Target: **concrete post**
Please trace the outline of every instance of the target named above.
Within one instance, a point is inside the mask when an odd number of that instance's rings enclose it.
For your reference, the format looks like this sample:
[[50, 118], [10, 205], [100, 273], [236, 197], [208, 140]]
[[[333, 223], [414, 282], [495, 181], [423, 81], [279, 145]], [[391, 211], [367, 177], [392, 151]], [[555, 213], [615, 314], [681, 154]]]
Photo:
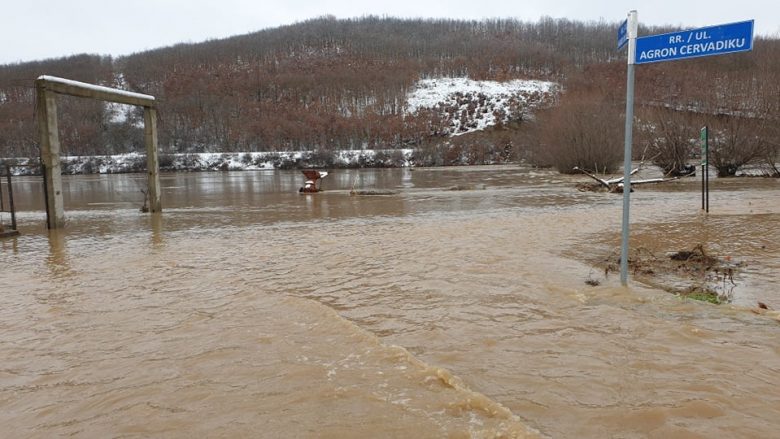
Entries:
[[158, 145], [157, 126], [157, 110], [151, 107], [144, 107], [144, 120], [145, 142], [147, 157], [149, 207], [151, 212], [161, 212], [161, 197], [159, 173]]
[[62, 190], [62, 183], [60, 153], [61, 149], [58, 132], [57, 108], [56, 95], [46, 89], [43, 81], [39, 80], [36, 83], [36, 89], [38, 106], [37, 110], [41, 155], [45, 167], [44, 178], [46, 182], [45, 186], [47, 191], [46, 206], [49, 229], [60, 228], [64, 226], [64, 204]]

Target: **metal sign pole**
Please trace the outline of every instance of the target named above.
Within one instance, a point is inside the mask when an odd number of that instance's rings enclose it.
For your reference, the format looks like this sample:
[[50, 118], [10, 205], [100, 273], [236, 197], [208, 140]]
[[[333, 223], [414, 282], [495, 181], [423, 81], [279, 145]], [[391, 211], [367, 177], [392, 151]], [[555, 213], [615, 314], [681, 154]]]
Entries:
[[700, 128], [701, 162], [701, 210], [705, 210], [706, 206], [705, 202], [706, 184], [706, 167], [707, 165], [705, 135], [706, 127]]
[[[628, 258], [631, 158], [634, 94], [634, 64], [639, 64], [748, 51], [752, 50], [753, 42], [753, 20], [670, 33], [637, 38], [637, 11], [629, 12], [627, 20], [618, 28], [618, 49], [628, 42], [627, 93], [626, 107], [623, 194], [623, 209], [621, 259], [620, 268], [622, 285], [626, 287], [628, 276]], [[708, 213], [709, 207], [708, 180], [709, 164], [703, 167], [704, 184], [703, 207]], [[703, 160], [708, 161], [708, 152], [704, 151]], [[707, 134], [705, 130], [704, 135], [705, 148], [707, 141]]]
[[705, 158], [705, 184], [706, 200], [705, 213], [709, 213], [709, 150], [708, 139], [709, 137], [708, 132], [708, 128], [706, 125], [704, 128], [704, 136]]
[[628, 25], [627, 90], [625, 125], [624, 162], [623, 195], [622, 236], [620, 272], [621, 284], [626, 287], [628, 278], [629, 218], [630, 197], [631, 187], [630, 183], [632, 160], [632, 144], [634, 93], [634, 86], [637, 30], [638, 26], [637, 11], [633, 10], [628, 13]]
[[[3, 197], [2, 182], [0, 179], [0, 212], [4, 212], [4, 202]], [[1, 173], [0, 175], [2, 175]]]

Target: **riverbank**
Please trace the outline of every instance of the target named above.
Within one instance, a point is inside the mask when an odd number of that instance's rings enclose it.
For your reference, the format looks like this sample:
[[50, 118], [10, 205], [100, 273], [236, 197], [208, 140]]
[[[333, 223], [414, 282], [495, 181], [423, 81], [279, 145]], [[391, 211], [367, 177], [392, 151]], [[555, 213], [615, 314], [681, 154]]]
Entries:
[[[159, 159], [160, 170], [167, 172], [240, 171], [249, 170], [323, 168], [339, 168], [343, 169], [360, 168], [389, 168], [408, 167], [414, 165], [418, 160], [414, 149], [382, 150], [367, 150], [263, 152], [207, 153], [192, 153], [160, 154]], [[138, 153], [98, 156], [61, 156], [62, 173], [68, 175], [137, 173], [146, 171], [146, 155]], [[40, 174], [40, 166], [38, 158], [17, 158], [1, 160], [13, 166], [12, 172], [16, 175], [33, 175]]]

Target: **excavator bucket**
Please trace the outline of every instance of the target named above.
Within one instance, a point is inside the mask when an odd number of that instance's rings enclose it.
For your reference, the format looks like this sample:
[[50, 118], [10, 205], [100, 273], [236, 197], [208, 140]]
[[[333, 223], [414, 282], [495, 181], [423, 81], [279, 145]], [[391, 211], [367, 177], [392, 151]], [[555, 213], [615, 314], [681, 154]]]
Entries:
[[314, 170], [308, 169], [302, 171], [306, 178], [304, 185], [299, 190], [299, 192], [304, 193], [315, 193], [321, 191], [321, 179], [328, 175], [328, 173], [324, 171]]

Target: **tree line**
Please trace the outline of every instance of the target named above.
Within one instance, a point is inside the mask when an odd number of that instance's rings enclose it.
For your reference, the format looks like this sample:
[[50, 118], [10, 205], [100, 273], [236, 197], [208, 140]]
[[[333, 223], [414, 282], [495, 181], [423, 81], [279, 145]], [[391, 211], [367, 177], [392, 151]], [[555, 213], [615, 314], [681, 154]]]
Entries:
[[[471, 21], [380, 18], [339, 19], [324, 17], [240, 36], [194, 44], [182, 44], [118, 58], [84, 55], [36, 62], [0, 66], [0, 157], [34, 157], [38, 155], [33, 80], [44, 73], [151, 94], [159, 100], [160, 145], [165, 153], [314, 150], [415, 147], [432, 153], [445, 165], [484, 156], [474, 150], [489, 150], [485, 160], [527, 158], [565, 170], [569, 164], [555, 163], [554, 156], [579, 156], [555, 151], [575, 148], [593, 163], [593, 154], [609, 156], [615, 140], [622, 147], [622, 118], [625, 89], [625, 55], [615, 50], [616, 23], [544, 18], [536, 22], [502, 19]], [[778, 108], [780, 46], [776, 39], [759, 39], [752, 53], [645, 66], [637, 71], [638, 116], [645, 128], [643, 141], [660, 151], [675, 142], [665, 139], [665, 126], [698, 124], [691, 115], [711, 116], [724, 123], [722, 132], [735, 132], [735, 126], [761, 125], [762, 148], [767, 150]], [[557, 105], [541, 113], [534, 123], [519, 123], [456, 140], [441, 135], [446, 119], [432, 110], [409, 115], [404, 110], [406, 97], [420, 78], [463, 76], [485, 80], [542, 79], [559, 82], [565, 91]], [[116, 118], [103, 103], [75, 98], [60, 97], [60, 131], [64, 152], [71, 155], [97, 155], [144, 151], [139, 112], [131, 110], [122, 118]], [[603, 171], [615, 165], [608, 160], [583, 167]], [[644, 28], [640, 35], [675, 30], [670, 28]]]
[[[753, 52], [637, 66], [636, 75], [636, 100], [634, 130], [634, 158], [659, 165], [666, 174], [674, 176], [688, 171], [687, 165], [700, 155], [699, 130], [706, 125], [710, 130], [710, 163], [720, 176], [733, 176], [746, 165], [757, 165], [767, 175], [780, 177], [777, 166], [780, 149], [779, 127], [780, 103], [780, 42], [776, 39], [756, 38]], [[570, 72], [565, 81], [567, 92], [561, 96], [558, 105], [538, 115], [536, 124], [522, 136], [526, 143], [526, 150], [534, 163], [554, 166], [562, 172], [574, 172], [575, 167], [593, 172], [614, 173], [622, 162], [625, 102], [625, 60], [618, 62], [594, 63]]]

